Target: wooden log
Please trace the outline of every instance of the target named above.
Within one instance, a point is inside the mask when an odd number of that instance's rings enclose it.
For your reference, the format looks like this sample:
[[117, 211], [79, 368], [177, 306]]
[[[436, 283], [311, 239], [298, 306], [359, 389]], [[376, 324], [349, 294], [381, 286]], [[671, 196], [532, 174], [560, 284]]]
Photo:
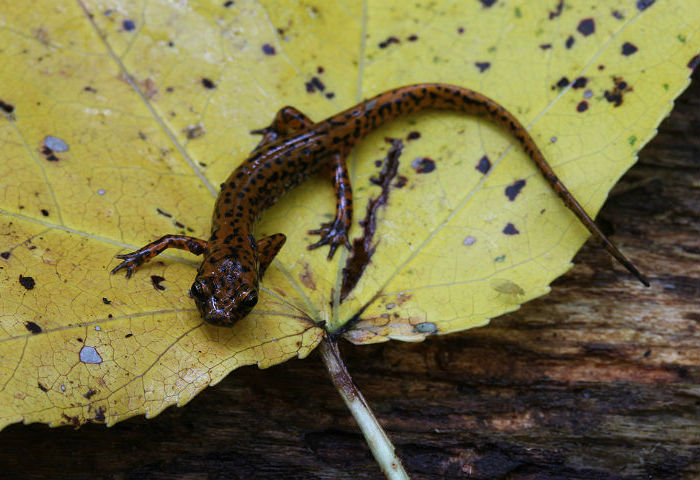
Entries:
[[[551, 294], [525, 305], [520, 311], [494, 320], [489, 326], [412, 345], [399, 342], [360, 347], [340, 345], [352, 375], [392, 439], [413, 479], [696, 479], [700, 473], [700, 260], [700, 135], [700, 85], [696, 73], [694, 85], [680, 98], [672, 115], [662, 125], [659, 135], [641, 152], [640, 161], [614, 189], [599, 218], [622, 248], [654, 282], [649, 290], [638, 285], [601, 250], [589, 244], [575, 258], [575, 268], [554, 283]], [[382, 477], [350, 415], [329, 382], [317, 353], [307, 359], [292, 361], [265, 371], [250, 367], [236, 371], [217, 386], [207, 389], [184, 408], [170, 408], [153, 420], [137, 417], [108, 429], [101, 425], [88, 425], [80, 429], [50, 429], [42, 425], [12, 425], [0, 434], [0, 478], [114, 478], [377, 479]]]

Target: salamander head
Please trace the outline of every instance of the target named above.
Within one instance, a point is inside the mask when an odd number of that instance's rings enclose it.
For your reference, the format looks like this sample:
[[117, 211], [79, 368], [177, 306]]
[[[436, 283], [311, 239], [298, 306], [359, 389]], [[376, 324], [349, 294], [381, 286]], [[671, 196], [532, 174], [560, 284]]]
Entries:
[[255, 268], [244, 267], [240, 262], [228, 258], [224, 258], [215, 264], [212, 271], [200, 271], [190, 289], [190, 295], [193, 299], [203, 319], [208, 323], [213, 325], [231, 327], [239, 320], [246, 316], [254, 308], [258, 301], [258, 275]]

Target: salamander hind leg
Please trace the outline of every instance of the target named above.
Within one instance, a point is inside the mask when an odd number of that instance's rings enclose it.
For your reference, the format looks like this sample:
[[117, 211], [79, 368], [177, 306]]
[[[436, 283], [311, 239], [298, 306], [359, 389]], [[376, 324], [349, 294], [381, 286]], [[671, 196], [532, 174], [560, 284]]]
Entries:
[[304, 114], [295, 108], [287, 105], [278, 111], [270, 126], [260, 129], [252, 130], [250, 134], [260, 134], [264, 136], [255, 149], [257, 149], [282, 137], [290, 133], [295, 130], [301, 130], [312, 125], [313, 121]]
[[122, 269], [126, 269], [126, 278], [130, 278], [134, 269], [149, 261], [153, 258], [161, 253], [168, 248], [176, 248], [189, 251], [196, 255], [203, 254], [207, 246], [207, 242], [198, 238], [181, 235], [165, 235], [157, 240], [148, 244], [136, 251], [126, 254], [118, 255], [115, 257], [124, 260], [112, 270], [110, 274], [114, 274]]
[[331, 164], [332, 170], [332, 179], [336, 197], [336, 213], [333, 221], [324, 223], [317, 229], [308, 231], [309, 234], [316, 234], [321, 236], [319, 241], [307, 247], [309, 250], [317, 248], [324, 245], [330, 245], [328, 257], [329, 261], [333, 256], [339, 245], [345, 245], [350, 251], [351, 247], [349, 240], [348, 235], [352, 222], [352, 191], [344, 155], [339, 154], [334, 157]]

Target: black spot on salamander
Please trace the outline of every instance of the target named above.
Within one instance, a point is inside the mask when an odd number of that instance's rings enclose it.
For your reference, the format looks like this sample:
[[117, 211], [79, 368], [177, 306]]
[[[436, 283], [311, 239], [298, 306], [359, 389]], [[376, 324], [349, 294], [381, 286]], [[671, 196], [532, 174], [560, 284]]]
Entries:
[[228, 8], [234, 5], [235, 2], [232, 0], [228, 0], [224, 2], [223, 5], [226, 8]]
[[613, 10], [611, 13], [613, 17], [619, 20], [625, 19], [624, 18], [624, 16], [621, 12], [617, 10]]
[[318, 77], [314, 76], [311, 80], [310, 83], [314, 92], [316, 90], [322, 91], [321, 92], [325, 90], [326, 87], [323, 83]]
[[491, 167], [491, 163], [489, 159], [486, 155], [482, 156], [479, 161], [475, 167], [475, 169], [484, 174], [488, 173]]
[[27, 330], [33, 334], [38, 334], [42, 332], [42, 328], [37, 324], [33, 322], [29, 321], [26, 321], [24, 325]]
[[43, 385], [39, 382], [38, 382], [37, 386], [41, 391], [46, 392], [48, 391], [48, 388]]
[[460, 26], [460, 27], [457, 28], [457, 33], [461, 35], [462, 34], [463, 34], [465, 30], [464, 28]]
[[575, 41], [574, 37], [570, 35], [565, 42], [565, 46], [568, 50], [569, 49], [574, 45]]
[[434, 160], [428, 157], [419, 157], [415, 159], [411, 164], [415, 171], [415, 172], [420, 174], [429, 173], [436, 169], [436, 164]]
[[559, 1], [556, 6], [554, 11], [549, 11], [549, 19], [552, 20], [560, 16], [563, 10], [564, 4], [564, 0], [559, 0]]
[[35, 286], [35, 281], [32, 277], [28, 276], [24, 276], [20, 274], [19, 277], [19, 282], [25, 289], [30, 290], [34, 288]]
[[640, 12], [645, 10], [653, 4], [655, 3], [655, 0], [640, 0], [636, 2], [636, 6]]
[[265, 55], [275, 55], [276, 53], [275, 47], [269, 44], [265, 44], [262, 46], [262, 50]]
[[587, 84], [588, 79], [585, 77], [577, 77], [572, 84], [572, 88], [577, 89], [584, 88]]
[[580, 102], [579, 102], [576, 108], [576, 110], [580, 113], [581, 113], [585, 112], [588, 108], [588, 102], [584, 100]]
[[174, 221], [173, 223], [176, 227], [181, 228], [185, 228], [185, 225], [178, 221]]
[[545, 44], [540, 44], [539, 47], [540, 49], [545, 50], [553, 48], [551, 43], [547, 43]]
[[7, 114], [9, 114], [13, 113], [15, 108], [14, 105], [5, 102], [1, 100], [0, 101], [0, 110], [1, 110]]
[[414, 42], [418, 40], [418, 35], [414, 34], [413, 34], [406, 38], [410, 42]]
[[124, 338], [129, 338], [133, 336], [133, 333], [129, 333], [125, 335]]
[[172, 215], [167, 212], [164, 211], [159, 208], [157, 208], [157, 213], [168, 218], [172, 218]]
[[480, 73], [482, 73], [487, 70], [490, 66], [491, 65], [490, 62], [475, 62], [475, 66], [479, 69]]
[[586, 18], [582, 20], [578, 23], [577, 31], [584, 36], [588, 36], [595, 33], [595, 22], [593, 18]]
[[696, 55], [688, 62], [687, 67], [693, 70], [700, 64], [700, 55]]
[[110, 300], [105, 297], [102, 298], [103, 303], [107, 305], [111, 304], [111, 300]]
[[627, 56], [634, 54], [638, 49], [635, 45], [629, 42], [625, 42], [622, 46], [622, 47], [621, 51], [622, 55]]
[[208, 89], [212, 89], [216, 88], [216, 85], [211, 79], [207, 78], [202, 78], [201, 81], [202, 85], [206, 88]]
[[496, 3], [496, 0], [480, 0], [480, 1], [485, 8], [488, 8], [492, 6]]
[[526, 184], [526, 180], [520, 179], [505, 188], [505, 194], [510, 201], [514, 201], [517, 196]]
[[97, 393], [97, 391], [96, 391], [91, 388], [89, 388], [87, 392], [83, 395], [85, 397], [83, 398], [89, 399]]
[[11, 252], [7, 251], [0, 253], [0, 257], [1, 257], [6, 260], [10, 258]]
[[151, 280], [153, 287], [157, 290], [161, 290], [161, 291], [166, 289], [165, 286], [161, 285], [161, 282], [165, 280], [165, 278], [161, 276], [155, 275], [151, 275]]
[[135, 28], [135, 23], [133, 20], [127, 19], [122, 22], [122, 26], [125, 31], [133, 31]]
[[503, 228], [503, 233], [507, 235], [516, 235], [520, 233], [518, 229], [511, 223], [510, 222]]

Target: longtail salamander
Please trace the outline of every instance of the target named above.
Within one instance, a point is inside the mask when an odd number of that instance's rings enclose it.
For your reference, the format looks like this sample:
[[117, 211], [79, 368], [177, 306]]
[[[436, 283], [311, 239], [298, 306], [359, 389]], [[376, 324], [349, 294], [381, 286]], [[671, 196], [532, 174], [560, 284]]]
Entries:
[[193, 284], [190, 293], [203, 319], [208, 323], [221, 326], [230, 326], [250, 312], [258, 301], [259, 280], [287, 239], [281, 232], [258, 240], [252, 236], [254, 225], [262, 211], [272, 205], [281, 195], [321, 169], [329, 168], [336, 195], [335, 219], [308, 233], [321, 236], [309, 249], [329, 245], [329, 260], [341, 244], [349, 248], [348, 232], [351, 225], [353, 208], [351, 186], [345, 160], [353, 146], [370, 132], [401, 116], [428, 109], [443, 109], [482, 115], [511, 132], [565, 204], [604, 246], [606, 250], [644, 284], [649, 283], [603, 233], [557, 177], [530, 135], [518, 120], [502, 106], [485, 96], [472, 90], [446, 84], [418, 84], [387, 91], [316, 124], [295, 108], [288, 106], [280, 110], [269, 127], [250, 132], [262, 135], [262, 139], [252, 153], [223, 183], [214, 209], [210, 239], [206, 240], [182, 235], [166, 235], [134, 252], [116, 256], [124, 261], [112, 270], [113, 274], [124, 268], [128, 279], [134, 269], [169, 248], [183, 249], [204, 257]]

